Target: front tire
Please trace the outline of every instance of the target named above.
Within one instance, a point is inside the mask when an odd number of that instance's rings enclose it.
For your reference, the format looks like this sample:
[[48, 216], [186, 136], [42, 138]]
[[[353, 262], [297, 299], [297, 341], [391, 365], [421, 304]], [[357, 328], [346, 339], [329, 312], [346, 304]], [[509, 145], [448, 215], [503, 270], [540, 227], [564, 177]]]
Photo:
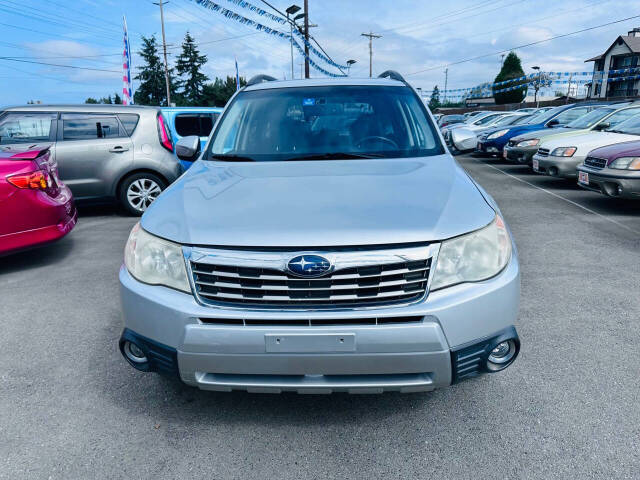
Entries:
[[149, 206], [167, 186], [165, 181], [158, 176], [154, 174], [146, 172], [141, 172], [126, 177], [122, 183], [119, 193], [119, 200], [121, 205], [132, 215], [140, 217]]

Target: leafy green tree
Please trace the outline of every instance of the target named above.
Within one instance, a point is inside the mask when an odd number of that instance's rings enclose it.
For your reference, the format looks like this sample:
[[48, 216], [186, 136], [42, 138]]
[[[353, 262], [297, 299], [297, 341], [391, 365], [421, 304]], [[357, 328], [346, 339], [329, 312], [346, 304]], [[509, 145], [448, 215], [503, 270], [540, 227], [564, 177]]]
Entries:
[[[499, 73], [495, 78], [494, 83], [505, 81], [524, 76], [524, 72], [522, 68], [521, 61], [517, 55], [512, 50], [506, 57]], [[524, 87], [505, 92], [494, 93], [495, 104], [520, 103], [525, 98], [527, 91], [527, 87]], [[525, 84], [527, 81], [526, 79], [521, 81], [493, 87], [493, 91]]]
[[[213, 83], [209, 83], [204, 86], [202, 105], [223, 107], [236, 91], [236, 81], [234, 76], [228, 76], [224, 80], [217, 77]], [[240, 87], [246, 85], [246, 80], [244, 77], [240, 77]]]
[[430, 98], [429, 105], [428, 103], [430, 110], [434, 110], [441, 106], [440, 105], [440, 94], [438, 86], [436, 85], [433, 90]]
[[122, 99], [118, 93], [116, 92], [114, 95], [114, 99], [113, 103], [116, 104], [121, 105], [122, 103]]
[[200, 53], [193, 38], [188, 31], [182, 44], [182, 51], [176, 61], [175, 69], [179, 78], [178, 82], [183, 102], [193, 105], [200, 105], [203, 99], [203, 92], [206, 82], [209, 78], [202, 72], [202, 68], [207, 61], [207, 56]]
[[99, 102], [98, 100], [92, 97], [90, 97], [86, 99], [84, 103], [87, 104], [98, 104]]
[[[160, 58], [156, 39], [153, 34], [151, 37], [142, 36], [143, 46], [138, 53], [142, 58], [144, 63], [143, 66], [138, 68], [138, 75], [134, 78], [140, 82], [134, 95], [134, 102], [141, 105], [151, 105], [158, 106], [167, 104], [164, 66]], [[169, 69], [169, 81], [172, 97], [175, 92], [175, 80], [173, 77], [173, 69]]]

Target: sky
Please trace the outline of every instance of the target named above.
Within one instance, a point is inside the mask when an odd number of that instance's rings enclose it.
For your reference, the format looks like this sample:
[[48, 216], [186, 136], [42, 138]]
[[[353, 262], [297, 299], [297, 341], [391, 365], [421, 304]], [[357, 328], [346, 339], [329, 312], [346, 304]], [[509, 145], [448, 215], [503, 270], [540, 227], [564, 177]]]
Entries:
[[[368, 77], [369, 63], [368, 40], [360, 34], [371, 31], [383, 36], [373, 42], [373, 75], [388, 69], [399, 71], [414, 86], [429, 92], [436, 84], [443, 90], [448, 67], [448, 89], [466, 88], [492, 80], [500, 69], [501, 51], [633, 16], [637, 18], [515, 50], [520, 57], [526, 73], [532, 73], [531, 66], [538, 65], [547, 71], [589, 71], [594, 65], [583, 60], [601, 53], [620, 35], [640, 25], [640, 0], [573, 0], [569, 1], [531, 0], [452, 0], [446, 1], [372, 0], [308, 0], [312, 35], [336, 62], [356, 61], [349, 74], [354, 77]], [[102, 97], [122, 90], [122, 16], [126, 15], [133, 55], [132, 64], [134, 76], [140, 63], [137, 53], [143, 36], [155, 35], [161, 41], [160, 8], [150, 0], [0, 0], [0, 106], [22, 104], [30, 100], [46, 103], [81, 103], [88, 97]], [[170, 0], [165, 7], [165, 25], [170, 63], [174, 62], [185, 34], [188, 30], [209, 59], [203, 72], [211, 78], [234, 75], [234, 58], [238, 61], [240, 74], [248, 78], [255, 74], [264, 73], [280, 78], [292, 76], [289, 40], [272, 37], [198, 5], [194, 0]], [[287, 31], [287, 27], [272, 22], [236, 5], [230, 0], [212, 0], [224, 7], [269, 26]], [[270, 4], [282, 11], [290, 5], [292, 0], [269, 0]], [[297, 79], [300, 75], [302, 57], [294, 52], [294, 70]], [[260, 0], [250, 2], [269, 10]], [[323, 75], [312, 70], [312, 77]]]

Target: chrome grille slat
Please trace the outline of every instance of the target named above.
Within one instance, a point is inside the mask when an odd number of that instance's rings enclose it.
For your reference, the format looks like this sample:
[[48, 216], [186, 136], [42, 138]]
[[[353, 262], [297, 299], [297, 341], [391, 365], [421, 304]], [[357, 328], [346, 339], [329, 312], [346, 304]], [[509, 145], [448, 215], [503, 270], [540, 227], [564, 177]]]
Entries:
[[340, 285], [331, 286], [327, 288], [314, 288], [310, 289], [304, 288], [291, 288], [287, 286], [273, 285], [262, 287], [242, 286], [244, 285], [221, 282], [209, 282], [198, 280], [198, 285], [203, 285], [207, 286], [243, 290], [270, 291], [283, 291], [287, 292], [292, 291], [301, 291], [308, 290], [315, 293], [329, 291], [355, 289], [369, 289], [378, 287], [397, 286], [405, 286], [417, 283], [423, 283], [427, 281], [426, 277], [411, 281], [400, 280], [385, 282], [369, 285], [360, 285], [356, 284]]
[[549, 155], [550, 152], [549, 149], [543, 148], [539, 148], [537, 152], [538, 155], [544, 157], [550, 156]]
[[597, 169], [604, 169], [607, 163], [607, 160], [602, 158], [587, 156], [584, 161], [584, 164], [589, 167]]
[[313, 278], [303, 278], [295, 276], [286, 270], [287, 261], [300, 252], [267, 251], [263, 252], [194, 249], [184, 252], [187, 257], [196, 297], [202, 304], [216, 306], [267, 308], [273, 307], [294, 308], [316, 308], [380, 306], [417, 301], [426, 295], [431, 269], [431, 261], [438, 245], [417, 246], [367, 250], [363, 249], [318, 252], [330, 260], [335, 269], [324, 276]]
[[[312, 303], [315, 301], [348, 300], [357, 300], [373, 298], [383, 298], [399, 296], [397, 292], [385, 292], [367, 296], [351, 295], [332, 295], [328, 297], [315, 299], [313, 298], [286, 298], [286, 302], [301, 302]], [[242, 294], [219, 293], [215, 294], [208, 294], [200, 291], [200, 295], [212, 298], [244, 299], [248, 298]], [[282, 301], [284, 296], [266, 295], [256, 299], [249, 298], [249, 300], [276, 301]], [[415, 292], [403, 292], [401, 296], [413, 295]]]
[[[258, 280], [272, 280], [287, 281], [292, 279], [292, 277], [284, 275], [260, 275], [256, 277], [245, 277], [236, 273], [219, 271], [206, 271], [193, 268], [192, 271], [194, 274], [213, 275], [222, 277], [239, 278], [250, 278]], [[361, 279], [410, 273], [420, 272], [424, 271], [428, 272], [430, 268], [424, 268], [412, 270], [404, 268], [406, 269], [388, 270], [376, 275], [340, 274], [335, 274], [331, 276], [331, 280], [356, 279]], [[326, 277], [319, 277], [321, 278], [297, 279], [311, 282], [318, 281], [316, 282], [326, 281]]]

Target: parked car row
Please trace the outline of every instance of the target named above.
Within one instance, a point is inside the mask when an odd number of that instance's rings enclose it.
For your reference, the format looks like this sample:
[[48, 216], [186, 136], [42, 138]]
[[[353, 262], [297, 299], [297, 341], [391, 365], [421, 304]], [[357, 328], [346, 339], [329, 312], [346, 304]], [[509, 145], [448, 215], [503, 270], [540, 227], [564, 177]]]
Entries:
[[512, 162], [530, 166], [537, 173], [565, 179], [576, 179], [581, 187], [613, 197], [640, 199], [640, 107], [640, 102], [625, 102], [612, 104], [579, 104], [557, 107], [541, 114], [536, 114], [525, 124], [496, 130], [479, 139], [475, 152], [481, 155], [500, 155]]
[[74, 227], [77, 215], [73, 200], [90, 203], [118, 203], [131, 215], [141, 215], [166, 187], [180, 176], [193, 163], [179, 160], [174, 152], [174, 139], [195, 135], [204, 143], [222, 109], [218, 108], [159, 108], [139, 106], [104, 105], [28, 105], [0, 110], [0, 201], [3, 213], [16, 211], [16, 215], [4, 215], [0, 227], [0, 255], [61, 238]]

